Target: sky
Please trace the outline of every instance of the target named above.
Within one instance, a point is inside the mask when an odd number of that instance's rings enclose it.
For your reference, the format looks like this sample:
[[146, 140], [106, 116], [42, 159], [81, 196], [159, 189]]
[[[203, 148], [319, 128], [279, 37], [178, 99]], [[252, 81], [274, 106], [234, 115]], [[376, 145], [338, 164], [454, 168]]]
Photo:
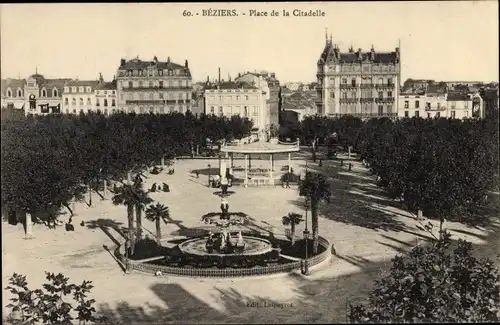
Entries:
[[[265, 70], [274, 72], [281, 83], [296, 81], [315, 82], [316, 65], [325, 43], [325, 28], [342, 51], [347, 51], [350, 45], [355, 49], [369, 50], [373, 44], [378, 51], [393, 51], [401, 43], [402, 79], [415, 78], [446, 80], [499, 81], [499, 69], [498, 0], [407, 2], [222, 3], [212, 4], [179, 3], [35, 4], [0, 4], [0, 43], [1, 78], [27, 78], [36, 71], [48, 78], [63, 78], [96, 79], [100, 71], [106, 80], [111, 80], [116, 73], [121, 58], [151, 60], [155, 55], [161, 61], [170, 57], [171, 61], [181, 64], [187, 59], [195, 82], [217, 77], [219, 66], [223, 80], [244, 71]], [[238, 17], [204, 16], [203, 9], [235, 9]], [[293, 9], [323, 11], [325, 17], [293, 17]], [[267, 12], [268, 16], [250, 17], [250, 11]], [[270, 16], [274, 9], [280, 16]], [[283, 10], [289, 12], [290, 16], [283, 16]]]

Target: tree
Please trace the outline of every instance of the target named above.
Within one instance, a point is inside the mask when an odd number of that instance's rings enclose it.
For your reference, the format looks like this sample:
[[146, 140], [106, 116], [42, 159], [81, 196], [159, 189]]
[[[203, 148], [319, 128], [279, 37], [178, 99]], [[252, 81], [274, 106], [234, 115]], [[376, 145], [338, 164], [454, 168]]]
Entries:
[[458, 246], [450, 253], [450, 235], [446, 234], [439, 240], [429, 247], [418, 246], [412, 249], [408, 256], [396, 256], [393, 260], [393, 265], [381, 279], [375, 281], [374, 288], [370, 294], [368, 303], [364, 305], [356, 305], [350, 304], [348, 308], [348, 317], [351, 323], [400, 323], [417, 322], [432, 323], [499, 322], [500, 290], [500, 276], [492, 261], [488, 259], [479, 259], [473, 256], [472, 244], [459, 239]]
[[118, 187], [112, 199], [113, 204], [118, 205], [125, 205], [127, 209], [128, 229], [128, 238], [130, 242], [130, 246], [131, 254], [133, 254], [135, 246], [134, 216], [134, 209], [136, 205], [141, 201], [141, 191], [137, 189], [134, 185], [125, 184], [120, 187]]
[[165, 206], [159, 203], [155, 204], [157, 205], [150, 205], [146, 210], [146, 219], [151, 220], [149, 221], [155, 222], [156, 228], [156, 234], [158, 245], [162, 244], [161, 243], [161, 232], [160, 221], [163, 221], [162, 220], [166, 222], [170, 217], [169, 211], [168, 207]]
[[144, 191], [143, 182], [136, 182], [134, 183], [136, 197], [135, 202], [136, 222], [137, 226], [136, 233], [136, 237], [138, 240], [142, 239], [142, 212], [147, 205], [154, 201], [149, 197], [148, 193]]
[[330, 185], [327, 179], [324, 175], [312, 172], [306, 172], [305, 179], [300, 183], [299, 188], [299, 195], [308, 198], [311, 206], [312, 223], [313, 239], [313, 251], [316, 255], [318, 251], [318, 240], [319, 232], [318, 228], [319, 224], [318, 215], [318, 208], [320, 202], [329, 202], [331, 197]]
[[[42, 289], [29, 289], [25, 276], [15, 273], [9, 278], [9, 284], [5, 289], [9, 291], [14, 297], [10, 299], [11, 303], [6, 306], [12, 310], [11, 317], [14, 322], [20, 322], [23, 324], [32, 324], [38, 322], [42, 322], [45, 324], [74, 324], [73, 320], [77, 319], [80, 324], [97, 321], [93, 314], [97, 311], [93, 306], [95, 299], [86, 299], [93, 286], [91, 281], [83, 281], [81, 285], [69, 284], [69, 278], [60, 273], [56, 275], [53, 273], [45, 272], [48, 283], [43, 284]], [[76, 308], [72, 304], [62, 299], [69, 295], [73, 295], [73, 299], [77, 304]]]
[[295, 213], [288, 213], [288, 215], [283, 217], [282, 220], [283, 225], [288, 226], [286, 225], [290, 225], [291, 235], [291, 241], [292, 247], [295, 243], [295, 226], [299, 224], [303, 221], [303, 217], [301, 214]]

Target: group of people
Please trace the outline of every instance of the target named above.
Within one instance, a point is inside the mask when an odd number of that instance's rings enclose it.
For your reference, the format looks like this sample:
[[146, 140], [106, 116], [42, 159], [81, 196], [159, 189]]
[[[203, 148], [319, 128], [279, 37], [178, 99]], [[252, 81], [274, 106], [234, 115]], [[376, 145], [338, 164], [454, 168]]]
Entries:
[[[162, 188], [163, 192], [170, 192], [170, 190], [169, 185], [163, 182], [162, 184]], [[153, 192], [157, 192], [155, 191], [160, 190], [160, 186], [155, 183], [152, 186], [150, 191]]]

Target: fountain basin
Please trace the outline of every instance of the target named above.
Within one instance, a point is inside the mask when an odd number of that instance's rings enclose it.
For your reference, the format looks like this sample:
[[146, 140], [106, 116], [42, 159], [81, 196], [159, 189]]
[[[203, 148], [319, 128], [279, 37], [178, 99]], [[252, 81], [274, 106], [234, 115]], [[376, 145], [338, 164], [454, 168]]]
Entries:
[[201, 238], [196, 238], [188, 240], [178, 245], [178, 248], [185, 254], [201, 256], [251, 256], [262, 255], [270, 252], [273, 250], [271, 242], [265, 239], [249, 236], [243, 235], [243, 239], [245, 244], [245, 247], [243, 251], [239, 253], [220, 253], [214, 250], [210, 254], [207, 250], [206, 245], [208, 238], [208, 236]]

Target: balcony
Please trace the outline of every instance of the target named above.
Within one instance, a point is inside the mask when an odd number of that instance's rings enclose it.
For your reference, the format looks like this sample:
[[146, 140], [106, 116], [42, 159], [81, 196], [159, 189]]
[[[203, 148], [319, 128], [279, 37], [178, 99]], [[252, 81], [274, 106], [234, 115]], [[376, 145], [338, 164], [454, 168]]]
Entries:
[[366, 89], [373, 88], [374, 84], [362, 84], [360, 85], [361, 89]]
[[359, 87], [357, 85], [347, 84], [340, 84], [340, 89], [350, 89]]
[[376, 98], [375, 101], [377, 103], [393, 103], [395, 99], [394, 97], [385, 97], [383, 98]]
[[395, 84], [375, 84], [375, 87], [378, 89], [393, 89], [395, 88]]
[[374, 98], [372, 97], [362, 97], [361, 99], [360, 97], [360, 102], [362, 103], [366, 103], [373, 102]]
[[166, 86], [161, 87], [157, 86], [151, 87], [146, 87], [142, 86], [144, 87], [123, 87], [122, 90], [125, 91], [155, 91], [164, 90], [168, 91], [169, 90], [192, 90], [192, 86], [172, 86], [164, 87]]
[[441, 107], [433, 106], [426, 106], [425, 111], [444, 111], [448, 108], [445, 106], [439, 106]]
[[125, 101], [127, 105], [163, 105], [165, 101], [163, 100], [127, 100]]
[[341, 98], [340, 100], [339, 98], [339, 103], [357, 103], [359, 99], [360, 98]]

